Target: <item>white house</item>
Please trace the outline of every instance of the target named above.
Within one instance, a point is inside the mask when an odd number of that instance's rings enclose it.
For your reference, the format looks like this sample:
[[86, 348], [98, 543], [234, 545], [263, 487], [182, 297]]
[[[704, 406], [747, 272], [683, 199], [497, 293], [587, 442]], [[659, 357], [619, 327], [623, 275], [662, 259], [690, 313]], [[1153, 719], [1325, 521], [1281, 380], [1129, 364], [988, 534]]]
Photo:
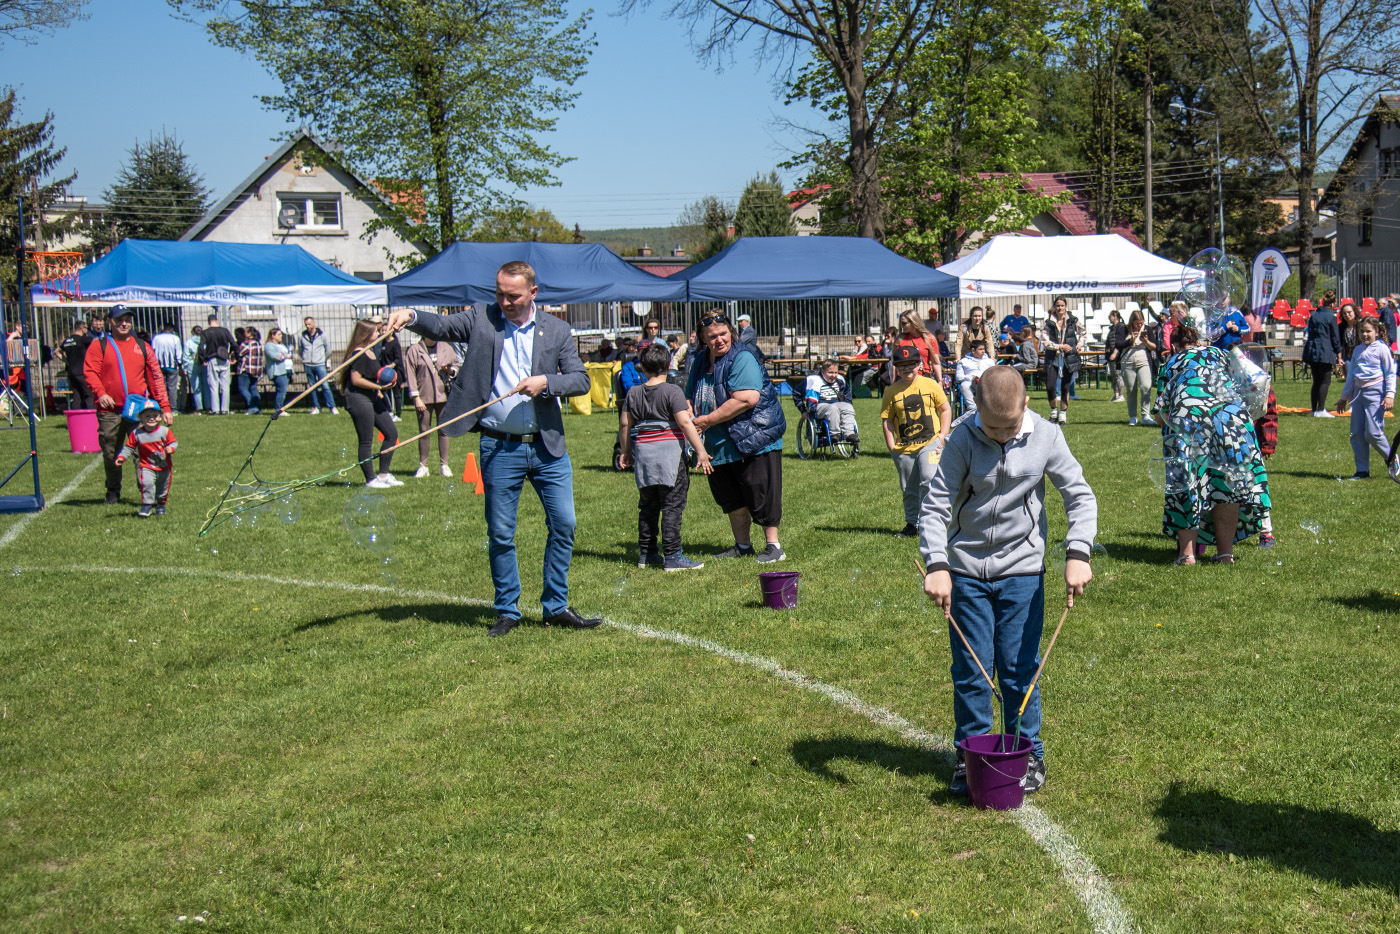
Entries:
[[295, 243], [329, 264], [369, 281], [382, 281], [402, 271], [408, 258], [422, 258], [424, 250], [388, 229], [380, 230], [367, 240], [363, 234], [368, 223], [388, 213], [387, 201], [372, 184], [336, 164], [330, 147], [304, 128], [282, 143], [239, 186], [218, 202], [180, 238], [185, 241], [203, 240], [248, 243]]

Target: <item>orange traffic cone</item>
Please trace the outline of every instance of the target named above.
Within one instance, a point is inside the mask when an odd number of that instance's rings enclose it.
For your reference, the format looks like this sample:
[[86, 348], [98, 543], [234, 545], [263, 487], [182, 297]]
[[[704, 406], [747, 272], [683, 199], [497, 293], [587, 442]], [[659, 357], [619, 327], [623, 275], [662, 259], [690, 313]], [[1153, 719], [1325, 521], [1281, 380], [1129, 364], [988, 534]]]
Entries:
[[384, 434], [380, 431], [376, 430], [377, 441], [381, 443], [384, 441]]
[[473, 484], [475, 494], [484, 495], [484, 482], [477, 464], [475, 454], [467, 453], [462, 479], [463, 484]]

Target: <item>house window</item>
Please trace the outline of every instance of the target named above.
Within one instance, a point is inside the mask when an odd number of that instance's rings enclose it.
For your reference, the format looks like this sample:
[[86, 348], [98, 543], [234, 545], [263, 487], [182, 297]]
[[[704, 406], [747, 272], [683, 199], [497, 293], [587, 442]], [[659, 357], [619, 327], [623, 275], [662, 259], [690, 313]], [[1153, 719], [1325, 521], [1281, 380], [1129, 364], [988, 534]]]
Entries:
[[1370, 206], [1361, 210], [1359, 214], [1358, 226], [1359, 230], [1359, 245], [1370, 245], [1372, 240], [1373, 210]]
[[341, 203], [339, 193], [297, 193], [282, 193], [278, 194], [279, 208], [278, 215], [279, 225], [297, 229], [338, 229], [342, 227], [340, 211]]
[[1395, 174], [1396, 166], [1396, 151], [1393, 149], [1382, 149], [1379, 153], [1379, 174], [1381, 178], [1387, 178], [1391, 177]]
[[384, 273], [381, 271], [355, 271], [352, 275], [369, 282], [384, 282]]

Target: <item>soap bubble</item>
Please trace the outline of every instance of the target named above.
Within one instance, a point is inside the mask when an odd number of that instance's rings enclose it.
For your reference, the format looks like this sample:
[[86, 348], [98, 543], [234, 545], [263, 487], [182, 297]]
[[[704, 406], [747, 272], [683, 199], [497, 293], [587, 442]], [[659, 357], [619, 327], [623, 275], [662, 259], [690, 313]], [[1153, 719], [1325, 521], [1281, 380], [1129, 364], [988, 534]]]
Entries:
[[1164, 453], [1167, 447], [1160, 438], [1154, 441], [1149, 451], [1148, 466], [1148, 475], [1155, 488], [1165, 493], [1175, 493], [1186, 489], [1188, 482], [1189, 457], [1187, 452], [1192, 446], [1177, 440], [1175, 453]]
[[391, 550], [384, 554], [379, 567], [381, 578], [389, 585], [397, 584], [400, 578], [401, 565], [396, 555]]
[[302, 508], [300, 503], [292, 494], [288, 493], [276, 501], [275, 509], [278, 519], [285, 524], [291, 524], [297, 521], [302, 513]]
[[1320, 537], [1323, 531], [1322, 526], [1317, 521], [1311, 520], [1306, 520], [1300, 523], [1300, 527], [1314, 536], [1315, 543], [1320, 543]]
[[618, 577], [614, 582], [614, 592], [616, 596], [622, 596], [628, 587], [628, 579], [625, 577]]
[[1240, 260], [1212, 247], [1199, 252], [1186, 263], [1182, 275], [1181, 296], [1190, 305], [1222, 313], [1231, 306], [1238, 307], [1245, 302], [1248, 292], [1248, 273]]
[[1092, 556], [1099, 556], [1108, 557], [1109, 553], [1105, 546], [1098, 542], [1095, 542], [1092, 547], [1091, 552]]
[[347, 501], [342, 512], [343, 525], [356, 544], [372, 552], [383, 552], [392, 548], [395, 540], [395, 517], [384, 496], [377, 494], [358, 494]]

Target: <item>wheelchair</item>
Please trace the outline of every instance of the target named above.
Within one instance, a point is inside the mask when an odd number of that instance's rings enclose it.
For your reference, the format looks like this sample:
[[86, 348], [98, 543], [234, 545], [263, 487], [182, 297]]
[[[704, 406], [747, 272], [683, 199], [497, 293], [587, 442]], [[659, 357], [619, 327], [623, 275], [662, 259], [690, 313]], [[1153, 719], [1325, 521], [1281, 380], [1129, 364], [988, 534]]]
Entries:
[[813, 458], [826, 459], [832, 452], [842, 459], [854, 459], [860, 455], [858, 442], [833, 439], [827, 420], [818, 418], [813, 407], [800, 395], [795, 392], [792, 397], [800, 416], [797, 432], [797, 451], [799, 458], [806, 460]]

